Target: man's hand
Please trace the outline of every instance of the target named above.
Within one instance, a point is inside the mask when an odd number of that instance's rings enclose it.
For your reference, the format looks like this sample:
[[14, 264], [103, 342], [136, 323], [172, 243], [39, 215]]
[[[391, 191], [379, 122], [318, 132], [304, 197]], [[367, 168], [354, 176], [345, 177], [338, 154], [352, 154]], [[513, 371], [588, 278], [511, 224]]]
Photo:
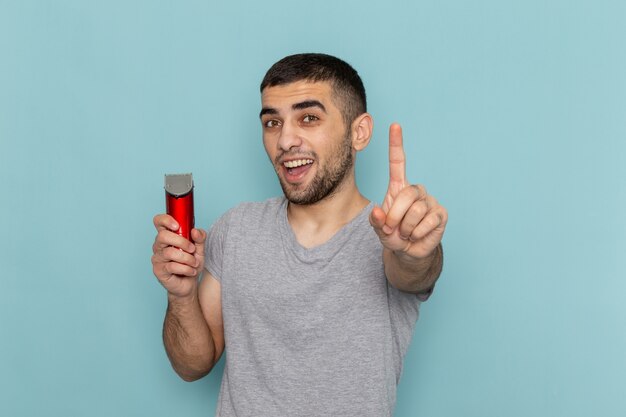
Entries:
[[380, 239], [383, 246], [397, 256], [412, 259], [423, 259], [429, 257], [439, 245], [443, 236], [448, 217], [446, 209], [438, 203], [434, 197], [430, 196], [422, 185], [411, 185], [406, 181], [405, 158], [403, 146], [402, 131], [399, 124], [391, 124], [389, 132], [389, 159], [390, 173], [388, 189], [382, 207], [375, 207], [370, 214], [370, 222]]
[[206, 236], [206, 232], [194, 228], [191, 232], [192, 242], [177, 234], [178, 224], [173, 217], [166, 214], [154, 216], [154, 225], [158, 232], [153, 245], [153, 252], [152, 261], [154, 274], [160, 282], [173, 297], [184, 298], [193, 295], [196, 291], [199, 277], [204, 265], [204, 248]]

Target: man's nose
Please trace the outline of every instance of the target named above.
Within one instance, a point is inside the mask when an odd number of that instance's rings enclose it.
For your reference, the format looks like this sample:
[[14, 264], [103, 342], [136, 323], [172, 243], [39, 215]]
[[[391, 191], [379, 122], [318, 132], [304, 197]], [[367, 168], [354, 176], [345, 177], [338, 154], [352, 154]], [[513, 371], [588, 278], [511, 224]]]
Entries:
[[278, 145], [279, 149], [284, 151], [288, 151], [293, 148], [301, 146], [302, 140], [299, 134], [299, 129], [295, 126], [293, 124], [285, 122], [281, 130], [277, 145]]

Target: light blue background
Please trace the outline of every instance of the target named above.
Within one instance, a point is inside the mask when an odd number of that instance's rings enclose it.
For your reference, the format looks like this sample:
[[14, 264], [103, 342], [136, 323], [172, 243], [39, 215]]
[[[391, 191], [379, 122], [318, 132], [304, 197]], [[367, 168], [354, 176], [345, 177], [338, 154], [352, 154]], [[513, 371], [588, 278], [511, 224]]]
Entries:
[[289, 53], [316, 51], [338, 55], [356, 66], [364, 79], [375, 124], [375, 139], [359, 157], [357, 172], [363, 193], [380, 201], [387, 187], [387, 127], [393, 120], [403, 123], [410, 180], [422, 183], [449, 209], [445, 269], [435, 295], [423, 306], [399, 390], [396, 417], [423, 416], [626, 416], [626, 267], [626, 186], [626, 3], [617, 1], [276, 1], [254, 2], [168, 1], [16, 1], [0, 1], [0, 356], [0, 416], [213, 415], [223, 364], [209, 377], [192, 384], [180, 381], [170, 368], [159, 335], [167, 298], [151, 273], [152, 215], [164, 210], [163, 173], [192, 171], [196, 180], [197, 225], [207, 227], [228, 208], [243, 200], [258, 200], [281, 193], [260, 141], [258, 84], [269, 65]]

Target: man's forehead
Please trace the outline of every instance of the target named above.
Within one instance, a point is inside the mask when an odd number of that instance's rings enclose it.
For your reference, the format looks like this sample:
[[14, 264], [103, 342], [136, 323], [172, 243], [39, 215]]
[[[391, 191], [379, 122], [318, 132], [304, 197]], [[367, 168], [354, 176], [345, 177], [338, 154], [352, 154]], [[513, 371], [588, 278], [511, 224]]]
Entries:
[[332, 88], [330, 82], [326, 81], [310, 82], [305, 80], [265, 88], [262, 93], [262, 102], [263, 106], [280, 107], [284, 106], [288, 107], [295, 103], [305, 100], [315, 99], [323, 103], [331, 100]]

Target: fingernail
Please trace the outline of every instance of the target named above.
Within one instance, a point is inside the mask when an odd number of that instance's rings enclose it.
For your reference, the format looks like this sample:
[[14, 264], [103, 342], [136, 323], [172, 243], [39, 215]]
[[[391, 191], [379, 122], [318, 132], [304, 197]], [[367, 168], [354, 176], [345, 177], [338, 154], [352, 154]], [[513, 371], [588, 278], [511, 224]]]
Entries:
[[384, 225], [382, 229], [384, 233], [389, 234], [391, 234], [393, 230], [393, 229], [388, 226], [389, 225]]

